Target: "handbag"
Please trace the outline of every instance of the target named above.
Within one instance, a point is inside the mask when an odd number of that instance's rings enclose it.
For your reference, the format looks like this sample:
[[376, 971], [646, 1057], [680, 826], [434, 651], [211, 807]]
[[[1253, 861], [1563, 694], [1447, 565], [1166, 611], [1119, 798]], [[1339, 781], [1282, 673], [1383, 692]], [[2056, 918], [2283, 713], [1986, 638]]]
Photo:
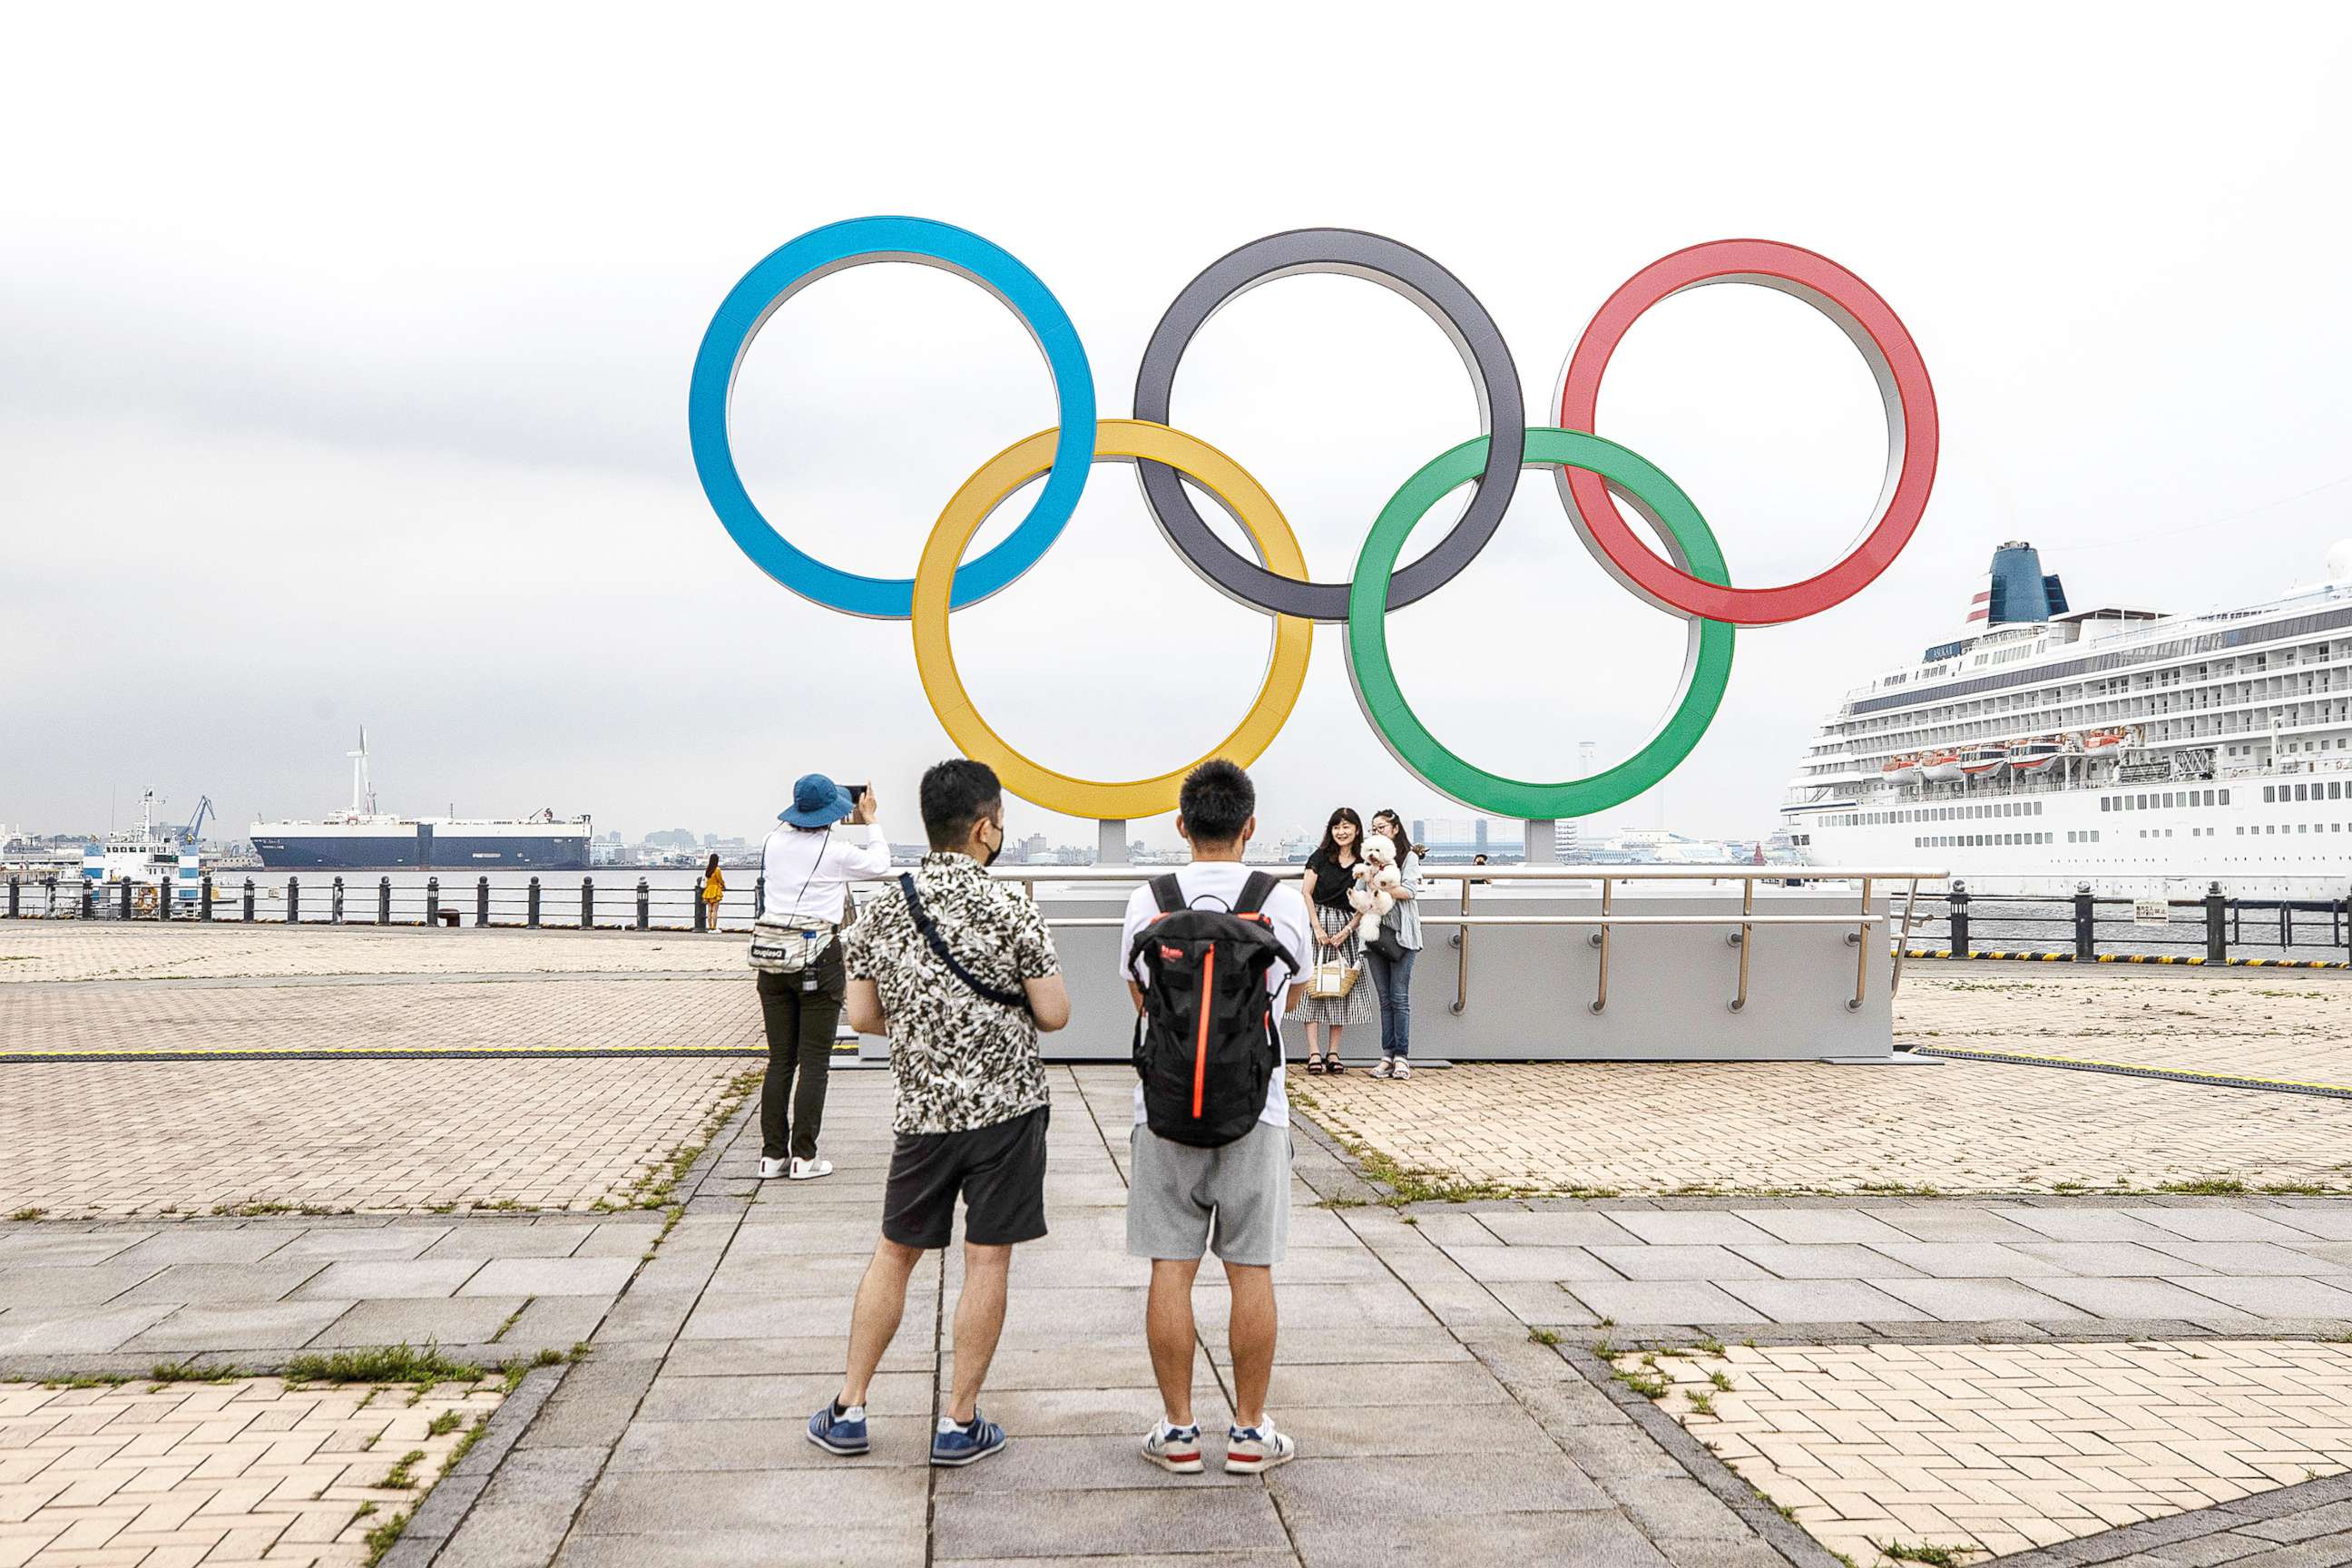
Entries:
[[1310, 999], [1322, 1000], [1345, 999], [1360, 978], [1360, 971], [1357, 964], [1342, 960], [1328, 960], [1316, 963], [1309, 968], [1307, 978], [1307, 994]]

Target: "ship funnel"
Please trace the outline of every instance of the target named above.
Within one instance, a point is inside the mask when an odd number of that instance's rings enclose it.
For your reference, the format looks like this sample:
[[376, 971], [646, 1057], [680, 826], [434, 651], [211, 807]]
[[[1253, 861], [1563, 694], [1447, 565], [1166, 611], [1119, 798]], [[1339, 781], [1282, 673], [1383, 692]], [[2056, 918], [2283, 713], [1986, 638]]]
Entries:
[[1975, 637], [2002, 624], [2042, 624], [2067, 612], [2068, 605], [2059, 575], [2042, 572], [2037, 550], [2029, 542], [2020, 540], [2005, 542], [1995, 550], [1987, 575], [1970, 601], [1963, 627], [1963, 637]]

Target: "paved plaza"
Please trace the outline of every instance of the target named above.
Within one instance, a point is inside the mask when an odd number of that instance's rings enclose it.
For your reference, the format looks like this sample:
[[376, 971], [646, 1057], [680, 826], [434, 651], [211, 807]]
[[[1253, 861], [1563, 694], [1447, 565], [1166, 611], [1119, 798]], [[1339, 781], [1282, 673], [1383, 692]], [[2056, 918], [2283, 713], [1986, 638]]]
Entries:
[[[283, 1060], [16, 1060], [0, 1066], [0, 1200], [40, 1215], [0, 1225], [1, 1564], [360, 1562], [394, 1502], [412, 1513], [384, 1567], [683, 1563], [1324, 1564], [1413, 1557], [1742, 1568], [1913, 1561], [2294, 1566], [2352, 1563], [2352, 1199], [2306, 1190], [2352, 1186], [2346, 1100], [1982, 1063], [1875, 1068], [1458, 1067], [1400, 1084], [1302, 1079], [1292, 1226], [1272, 1411], [1303, 1457], [1261, 1479], [1165, 1476], [1132, 1451], [1157, 1405], [1140, 1331], [1145, 1270], [1122, 1250], [1129, 1073], [1117, 1066], [1053, 1069], [1048, 1239], [1016, 1254], [1009, 1321], [982, 1405], [1014, 1437], [1005, 1455], [962, 1472], [924, 1464], [961, 1274], [952, 1254], [919, 1269], [904, 1327], [874, 1387], [875, 1454], [839, 1462], [804, 1442], [800, 1426], [838, 1377], [851, 1292], [876, 1231], [891, 1088], [885, 1073], [837, 1074], [824, 1141], [831, 1180], [758, 1184], [742, 1058], [545, 1057], [580, 1043], [757, 1038], [737, 943], [621, 934], [115, 931], [0, 932], [0, 953], [38, 956], [1, 966], [0, 1027], [11, 1049], [92, 1055], [128, 1034], [171, 1052], [261, 1038]], [[1906, 984], [1904, 1037], [2249, 1074], [2342, 1082], [2344, 976], [2094, 972], [2019, 984], [1994, 965], [1915, 966]], [[539, 1363], [430, 1493], [446, 1448], [379, 1500], [374, 1461], [412, 1391], [283, 1383], [293, 1359], [406, 1343], [478, 1368]], [[1223, 1289], [1203, 1277], [1197, 1399], [1204, 1425], [1230, 1415]], [[460, 1044], [428, 1059], [302, 1059], [425, 1037]], [[434, 1397], [496, 1403], [498, 1382]], [[188, 1363], [235, 1379], [184, 1383]]]

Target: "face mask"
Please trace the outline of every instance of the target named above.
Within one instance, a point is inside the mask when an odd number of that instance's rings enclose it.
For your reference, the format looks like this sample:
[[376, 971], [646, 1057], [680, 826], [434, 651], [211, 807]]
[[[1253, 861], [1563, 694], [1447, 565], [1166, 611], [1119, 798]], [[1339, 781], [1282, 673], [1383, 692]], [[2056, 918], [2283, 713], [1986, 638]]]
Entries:
[[1000, 857], [1007, 840], [1003, 828], [998, 826], [998, 843], [989, 850], [984, 859], [981, 862], [984, 868], [992, 867]]

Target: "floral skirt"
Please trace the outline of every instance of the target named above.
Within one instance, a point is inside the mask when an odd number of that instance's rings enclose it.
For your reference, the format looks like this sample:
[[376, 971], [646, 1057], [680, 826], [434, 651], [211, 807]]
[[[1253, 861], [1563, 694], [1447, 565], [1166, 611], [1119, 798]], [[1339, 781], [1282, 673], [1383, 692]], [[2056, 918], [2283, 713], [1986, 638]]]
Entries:
[[[1371, 1025], [1377, 1020], [1377, 1004], [1369, 975], [1362, 973], [1362, 949], [1360, 938], [1352, 934], [1341, 947], [1335, 949], [1317, 944], [1313, 954], [1302, 961], [1310, 964], [1338, 958], [1359, 967], [1359, 978], [1345, 998], [1306, 998], [1288, 1016], [1291, 1021], [1341, 1026]], [[1312, 910], [1318, 927], [1324, 934], [1333, 934], [1347, 927], [1355, 917], [1353, 911], [1318, 904]]]

